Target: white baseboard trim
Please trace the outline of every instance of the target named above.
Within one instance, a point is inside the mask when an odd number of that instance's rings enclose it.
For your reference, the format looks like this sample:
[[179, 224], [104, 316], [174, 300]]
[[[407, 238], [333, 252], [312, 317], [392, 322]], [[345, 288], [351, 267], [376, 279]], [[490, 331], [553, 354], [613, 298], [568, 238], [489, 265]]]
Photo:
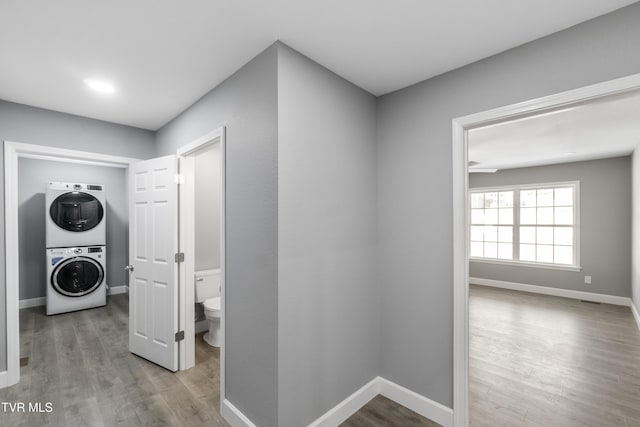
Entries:
[[640, 314], [637, 309], [633, 303], [631, 300], [630, 307], [638, 329], [640, 329]]
[[255, 427], [257, 426], [230, 402], [225, 398], [221, 407], [221, 414], [226, 421], [233, 427]]
[[379, 381], [380, 377], [376, 377], [368, 383], [355, 392], [310, 424], [309, 427], [334, 427], [339, 425], [355, 413], [372, 399], [380, 393], [379, 388]]
[[[441, 404], [416, 393], [406, 388], [380, 377], [376, 377], [311, 423], [308, 427], [334, 427], [339, 425], [355, 413], [377, 395], [382, 395], [406, 407], [411, 410], [440, 424], [444, 427], [453, 427], [453, 410]], [[255, 427], [254, 423], [250, 420], [230, 402], [225, 399], [221, 407], [222, 417], [233, 427]]]
[[[36, 298], [20, 300], [19, 303], [19, 309], [29, 308], [46, 305], [46, 297], [38, 297]], [[110, 287], [107, 292], [107, 295], [115, 295], [129, 292], [128, 291], [128, 287], [125, 285]]]
[[195, 333], [198, 334], [203, 332], [208, 331], [209, 325], [208, 321], [206, 320], [203, 320], [195, 322]]
[[38, 297], [36, 298], [20, 300], [19, 303], [19, 309], [29, 308], [46, 305], [46, 297]]
[[9, 386], [8, 375], [8, 371], [5, 370], [5, 371], [0, 372], [0, 389], [5, 388]]
[[120, 286], [113, 286], [109, 287], [107, 294], [108, 295], [114, 295], [126, 293], [128, 292], [128, 288], [125, 284]]
[[380, 394], [408, 408], [409, 409], [438, 423], [445, 427], [453, 427], [453, 410], [414, 392], [381, 377], [377, 377], [371, 381], [324, 414], [308, 426], [311, 427], [334, 427], [339, 425], [355, 413], [367, 403], [376, 396]]
[[624, 306], [630, 306], [631, 302], [630, 298], [610, 295], [601, 294], [579, 291], [562, 289], [543, 286], [533, 285], [511, 282], [496, 280], [470, 277], [468, 281], [472, 284], [533, 293], [534, 293], [568, 298], [610, 304]]
[[396, 402], [427, 418], [440, 424], [445, 427], [453, 427], [453, 410], [439, 403], [383, 378], [378, 377], [380, 389], [380, 394]]

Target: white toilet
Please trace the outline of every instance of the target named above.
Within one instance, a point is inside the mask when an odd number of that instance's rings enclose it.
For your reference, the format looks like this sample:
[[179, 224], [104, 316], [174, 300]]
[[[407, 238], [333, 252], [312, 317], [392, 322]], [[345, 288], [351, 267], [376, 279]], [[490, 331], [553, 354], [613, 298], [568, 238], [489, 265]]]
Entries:
[[195, 274], [195, 302], [203, 304], [205, 316], [209, 327], [208, 331], [204, 336], [204, 340], [210, 345], [214, 347], [220, 347], [220, 319], [221, 313], [220, 282], [220, 269], [212, 269], [214, 270], [197, 271]]

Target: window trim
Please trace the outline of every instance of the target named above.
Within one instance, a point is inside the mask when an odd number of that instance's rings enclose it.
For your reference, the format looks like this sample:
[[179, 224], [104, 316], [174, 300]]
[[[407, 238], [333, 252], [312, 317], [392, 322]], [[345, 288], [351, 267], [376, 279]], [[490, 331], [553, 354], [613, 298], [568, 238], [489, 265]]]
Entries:
[[[580, 231], [581, 227], [580, 216], [580, 181], [561, 181], [559, 182], [551, 182], [527, 184], [518, 184], [512, 185], [469, 188], [468, 193], [468, 199], [467, 230], [470, 230], [471, 224], [471, 193], [478, 193], [508, 191], [513, 191], [515, 200], [515, 194], [523, 190], [527, 190], [554, 187], [572, 186], [574, 190], [574, 203], [573, 246], [574, 260], [573, 264], [560, 264], [529, 261], [498, 259], [479, 257], [471, 257], [468, 252], [468, 260], [473, 262], [538, 268], [571, 271], [582, 271], [580, 260]], [[514, 213], [513, 230], [514, 236], [517, 234], [519, 242], [519, 228], [521, 225], [519, 219], [519, 214], [520, 206], [515, 206], [514, 200]], [[515, 248], [516, 243], [514, 237], [514, 255], [519, 252], [519, 248]], [[468, 251], [470, 251], [470, 235], [467, 240]], [[519, 194], [517, 199], [519, 202]]]

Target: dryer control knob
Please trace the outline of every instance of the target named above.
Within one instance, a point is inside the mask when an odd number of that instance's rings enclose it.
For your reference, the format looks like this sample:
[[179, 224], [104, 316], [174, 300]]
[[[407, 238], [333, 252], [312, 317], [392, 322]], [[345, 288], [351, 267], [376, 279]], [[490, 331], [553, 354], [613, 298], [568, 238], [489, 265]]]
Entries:
[[82, 249], [78, 248], [76, 248], [72, 251], [76, 254], [80, 254], [82, 253]]

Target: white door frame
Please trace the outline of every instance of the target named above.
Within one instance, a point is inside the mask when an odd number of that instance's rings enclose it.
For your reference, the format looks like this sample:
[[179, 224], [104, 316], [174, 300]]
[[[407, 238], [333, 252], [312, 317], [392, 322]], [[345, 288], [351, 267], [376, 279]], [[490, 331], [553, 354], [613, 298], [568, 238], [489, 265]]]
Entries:
[[5, 263], [6, 313], [7, 359], [7, 370], [0, 373], [0, 388], [7, 387], [18, 383], [20, 378], [19, 309], [19, 244], [18, 217], [18, 158], [29, 158], [112, 167], [121, 168], [127, 168], [132, 163], [140, 161], [139, 159], [67, 149], [8, 141], [4, 141], [4, 184], [5, 206]]
[[468, 336], [469, 327], [468, 312], [469, 293], [468, 254], [468, 173], [467, 169], [468, 159], [468, 150], [467, 131], [487, 125], [526, 116], [533, 115], [606, 96], [640, 89], [640, 73], [629, 76], [499, 108], [457, 118], [452, 121], [453, 145], [452, 149], [453, 171], [453, 235], [454, 327], [454, 364], [453, 403], [455, 427], [465, 427], [469, 425], [468, 376], [469, 343]]
[[195, 366], [195, 325], [194, 321], [195, 259], [195, 231], [193, 225], [181, 220], [195, 210], [194, 183], [194, 160], [191, 155], [205, 148], [220, 143], [221, 194], [220, 215], [220, 276], [221, 298], [220, 373], [220, 397], [221, 407], [225, 394], [225, 348], [224, 344], [225, 330], [225, 230], [226, 195], [225, 174], [226, 146], [225, 141], [225, 128], [222, 126], [177, 149], [181, 179], [179, 194], [180, 204], [179, 239], [179, 250], [184, 254], [185, 260], [180, 269], [180, 282], [185, 286], [181, 286], [180, 298], [184, 303], [185, 308], [180, 314], [180, 329], [185, 331], [185, 339], [180, 342], [180, 353], [186, 355], [180, 359], [180, 369], [183, 370]]

